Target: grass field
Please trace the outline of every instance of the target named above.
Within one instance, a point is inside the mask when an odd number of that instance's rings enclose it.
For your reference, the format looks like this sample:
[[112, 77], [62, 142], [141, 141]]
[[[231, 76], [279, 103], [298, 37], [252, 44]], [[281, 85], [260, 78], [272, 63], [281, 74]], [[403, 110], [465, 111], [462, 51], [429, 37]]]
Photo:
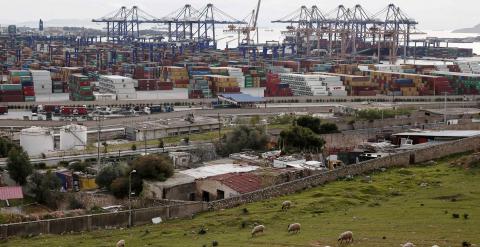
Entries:
[[[0, 246], [114, 246], [119, 239], [125, 239], [128, 246], [163, 246], [167, 247], [186, 246], [212, 246], [212, 241], [217, 240], [220, 246], [337, 246], [336, 237], [343, 231], [350, 230], [354, 232], [355, 241], [354, 246], [378, 247], [395, 246], [410, 241], [419, 246], [460, 246], [464, 240], [480, 246], [480, 172], [479, 168], [468, 170], [450, 166], [449, 162], [456, 158], [450, 158], [432, 166], [419, 166], [403, 169], [393, 169], [355, 178], [349, 181], [339, 181], [292, 195], [250, 204], [237, 208], [216, 212], [200, 214], [192, 220], [175, 220], [161, 225], [138, 227], [126, 230], [105, 230], [79, 234], [69, 234], [61, 236], [41, 236], [29, 238], [16, 238], [0, 244]], [[253, 238], [249, 235], [254, 221], [266, 225], [266, 233]], [[287, 224], [297, 222], [302, 224], [302, 231], [296, 235], [286, 234]], [[287, 199], [293, 201], [294, 207], [287, 212], [280, 211], [280, 203]], [[203, 224], [208, 230], [204, 236], [196, 234]], [[455, 218], [452, 214], [458, 214], [460, 218]]]

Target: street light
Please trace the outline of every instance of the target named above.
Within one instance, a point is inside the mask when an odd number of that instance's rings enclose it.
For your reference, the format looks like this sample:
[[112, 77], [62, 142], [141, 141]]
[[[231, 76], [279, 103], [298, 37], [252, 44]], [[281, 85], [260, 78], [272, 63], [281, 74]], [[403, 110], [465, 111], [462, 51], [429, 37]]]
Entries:
[[129, 193], [128, 197], [129, 203], [129, 219], [128, 226], [131, 227], [132, 225], [132, 211], [131, 194], [132, 194], [131, 189], [131, 178], [133, 173], [136, 173], [136, 170], [132, 170], [129, 174]]
[[143, 134], [144, 144], [144, 154], [147, 155], [147, 142], [146, 135], [147, 127], [145, 124], [143, 127], [143, 132], [144, 136]]

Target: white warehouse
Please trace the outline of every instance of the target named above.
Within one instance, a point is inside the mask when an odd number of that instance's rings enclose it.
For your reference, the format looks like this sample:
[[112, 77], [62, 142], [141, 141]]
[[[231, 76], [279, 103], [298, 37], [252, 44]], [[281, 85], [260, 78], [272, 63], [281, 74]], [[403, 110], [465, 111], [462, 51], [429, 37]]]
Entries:
[[135, 82], [132, 78], [115, 75], [106, 75], [104, 76], [100, 76], [98, 88], [99, 87], [100, 93], [115, 94], [117, 100], [123, 100], [136, 99], [136, 92], [134, 86], [134, 82]]

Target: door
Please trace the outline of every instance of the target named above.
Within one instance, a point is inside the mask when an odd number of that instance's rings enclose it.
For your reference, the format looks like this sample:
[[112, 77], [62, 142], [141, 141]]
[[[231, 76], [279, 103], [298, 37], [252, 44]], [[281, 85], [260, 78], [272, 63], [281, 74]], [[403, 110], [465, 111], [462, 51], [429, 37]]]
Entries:
[[210, 200], [210, 193], [206, 191], [202, 191], [202, 201], [209, 202]]

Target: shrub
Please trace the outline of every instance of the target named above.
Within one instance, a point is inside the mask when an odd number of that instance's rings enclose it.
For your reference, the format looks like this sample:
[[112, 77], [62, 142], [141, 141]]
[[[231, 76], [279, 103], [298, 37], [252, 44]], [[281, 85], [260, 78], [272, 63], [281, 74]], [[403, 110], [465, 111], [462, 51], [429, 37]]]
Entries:
[[141, 179], [156, 179], [161, 181], [165, 181], [165, 180], [173, 175], [174, 171], [173, 163], [170, 158], [164, 155], [160, 155], [152, 154], [153, 155], [148, 155], [140, 157], [133, 162], [133, 167], [137, 172]]

